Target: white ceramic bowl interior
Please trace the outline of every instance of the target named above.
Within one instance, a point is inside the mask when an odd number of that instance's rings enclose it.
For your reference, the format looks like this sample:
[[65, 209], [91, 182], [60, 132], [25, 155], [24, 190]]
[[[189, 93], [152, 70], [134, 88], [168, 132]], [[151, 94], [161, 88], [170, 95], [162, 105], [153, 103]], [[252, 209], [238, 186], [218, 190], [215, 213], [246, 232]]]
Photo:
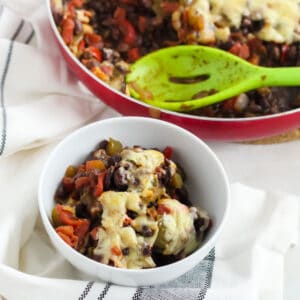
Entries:
[[[59, 252], [74, 266], [93, 277], [117, 284], [132, 286], [152, 285], [162, 283], [173, 279], [183, 274], [198, 264], [209, 252], [214, 246], [217, 239], [220, 234], [226, 218], [229, 202], [229, 186], [227, 177], [222, 165], [216, 156], [204, 142], [189, 132], [175, 125], [155, 119], [139, 117], [122, 117], [109, 119], [93, 123], [74, 132], [58, 144], [45, 163], [40, 179], [38, 195], [40, 212], [45, 228], [52, 242]], [[139, 145], [145, 147], [156, 147], [163, 150], [166, 146], [171, 146], [174, 150], [173, 160], [180, 162], [187, 175], [186, 185], [193, 205], [202, 207], [207, 210], [212, 219], [212, 227], [201, 246], [193, 253], [184, 259], [168, 265], [151, 269], [135, 270], [121, 269], [105, 265], [92, 260], [79, 253], [66, 244], [56, 233], [50, 221], [51, 211], [55, 204], [53, 197], [56, 189], [68, 165], [75, 165], [81, 163], [100, 141], [110, 137], [120, 140], [126, 146]]]

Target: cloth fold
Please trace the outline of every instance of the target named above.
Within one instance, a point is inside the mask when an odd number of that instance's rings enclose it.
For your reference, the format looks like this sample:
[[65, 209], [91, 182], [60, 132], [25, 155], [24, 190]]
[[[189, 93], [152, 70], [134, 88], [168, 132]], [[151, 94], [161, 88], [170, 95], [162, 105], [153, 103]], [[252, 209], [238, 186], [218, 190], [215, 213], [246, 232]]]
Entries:
[[33, 148], [50, 142], [64, 135], [70, 131], [88, 122], [98, 114], [105, 110], [106, 106], [82, 88], [74, 76], [67, 68], [56, 45], [48, 23], [45, 5], [36, 5], [37, 9], [31, 13], [29, 22], [5, 6], [2, 6], [0, 21], [0, 75], [0, 155], [5, 156], [21, 150]]
[[73, 299], [188, 299], [225, 300], [246, 299], [281, 300], [283, 296], [283, 278], [284, 258], [290, 247], [297, 243], [298, 231], [298, 197], [284, 193], [267, 191], [250, 187], [239, 183], [232, 185], [232, 202], [228, 222], [215, 248], [192, 270], [174, 281], [158, 286], [135, 288], [116, 286], [86, 276], [70, 265], [53, 247], [40, 221], [37, 204], [37, 188], [39, 176], [43, 163], [57, 142], [70, 131], [92, 121], [118, 115], [83, 88], [68, 70], [56, 46], [48, 23], [45, 2], [41, 0], [0, 0], [0, 84], [0, 238], [0, 294], [8, 300]]

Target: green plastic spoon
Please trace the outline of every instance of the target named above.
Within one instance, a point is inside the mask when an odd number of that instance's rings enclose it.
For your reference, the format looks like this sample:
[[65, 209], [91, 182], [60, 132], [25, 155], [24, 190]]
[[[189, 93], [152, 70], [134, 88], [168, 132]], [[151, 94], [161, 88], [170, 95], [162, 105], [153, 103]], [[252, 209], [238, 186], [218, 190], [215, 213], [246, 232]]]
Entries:
[[185, 45], [166, 48], [151, 53], [136, 61], [131, 67], [131, 71], [126, 78], [131, 96], [137, 99], [157, 107], [169, 110], [178, 111], [188, 111], [219, 102], [253, 89], [266, 86], [296, 86], [300, 85], [300, 67], [272, 68], [260, 67], [249, 63], [246, 61], [225, 51], [209, 47], [194, 45]]

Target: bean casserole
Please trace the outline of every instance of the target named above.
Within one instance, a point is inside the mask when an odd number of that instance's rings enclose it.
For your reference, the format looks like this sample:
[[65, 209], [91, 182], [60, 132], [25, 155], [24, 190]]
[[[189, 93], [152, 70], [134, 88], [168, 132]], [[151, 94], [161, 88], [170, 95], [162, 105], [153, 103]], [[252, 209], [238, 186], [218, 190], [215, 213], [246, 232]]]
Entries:
[[203, 209], [194, 207], [190, 201], [184, 183], [185, 176], [182, 168], [171, 159], [172, 153], [172, 148], [168, 147], [161, 151], [154, 149], [145, 149], [139, 146], [129, 147], [123, 147], [119, 141], [111, 139], [105, 140], [93, 151], [83, 163], [78, 166], [68, 166], [55, 194], [56, 204], [52, 212], [52, 223], [57, 233], [65, 242], [78, 251], [92, 259], [102, 263], [121, 268], [137, 269], [150, 268], [167, 264], [183, 258], [193, 252], [200, 244], [211, 225], [211, 221], [207, 213]]
[[[52, 9], [54, 19], [65, 43], [80, 62], [100, 79], [117, 89], [128, 94], [128, 89], [124, 79], [130, 68], [130, 64], [142, 56], [152, 51], [169, 46], [183, 44], [197, 44], [215, 47], [228, 51], [254, 64], [271, 67], [300, 65], [300, 0], [226, 0], [171, 0], [167, 1], [159, 0], [52, 0]], [[250, 117], [279, 113], [300, 107], [300, 87], [279, 87], [273, 88], [265, 87], [245, 93], [227, 100], [227, 101], [189, 112], [191, 114], [225, 118]]]

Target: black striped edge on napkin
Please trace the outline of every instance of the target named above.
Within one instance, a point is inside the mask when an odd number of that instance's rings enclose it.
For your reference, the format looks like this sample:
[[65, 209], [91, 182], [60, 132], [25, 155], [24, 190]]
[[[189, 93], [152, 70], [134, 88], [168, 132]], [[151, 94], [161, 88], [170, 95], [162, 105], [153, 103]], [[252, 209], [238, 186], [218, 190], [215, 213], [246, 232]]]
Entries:
[[[5, 148], [7, 139], [7, 115], [5, 103], [5, 85], [7, 78], [11, 61], [13, 51], [14, 41], [16, 41], [27, 44], [30, 44], [35, 34], [34, 30], [30, 24], [22, 19], [16, 26], [10, 39], [9, 36], [10, 42], [5, 59], [2, 62], [4, 65], [3, 71], [0, 78], [0, 103], [2, 124], [2, 128], [0, 140], [0, 157], [4, 152]], [[0, 19], [5, 12], [5, 7], [0, 5]], [[27, 30], [28, 32], [28, 26], [32, 29], [31, 30], [28, 36]]]
[[[166, 300], [170, 299], [175, 300], [204, 300], [206, 296], [207, 292], [211, 285], [213, 270], [214, 270], [215, 256], [215, 249], [212, 249], [208, 255], [193, 269], [180, 277], [168, 283], [154, 286], [136, 288], [131, 300]], [[97, 300], [103, 300], [109, 293], [110, 288], [118, 288], [118, 287], [107, 282], [103, 289], [99, 293]], [[83, 300], [87, 298], [95, 282], [93, 281], [89, 281], [84, 288], [78, 300]]]

